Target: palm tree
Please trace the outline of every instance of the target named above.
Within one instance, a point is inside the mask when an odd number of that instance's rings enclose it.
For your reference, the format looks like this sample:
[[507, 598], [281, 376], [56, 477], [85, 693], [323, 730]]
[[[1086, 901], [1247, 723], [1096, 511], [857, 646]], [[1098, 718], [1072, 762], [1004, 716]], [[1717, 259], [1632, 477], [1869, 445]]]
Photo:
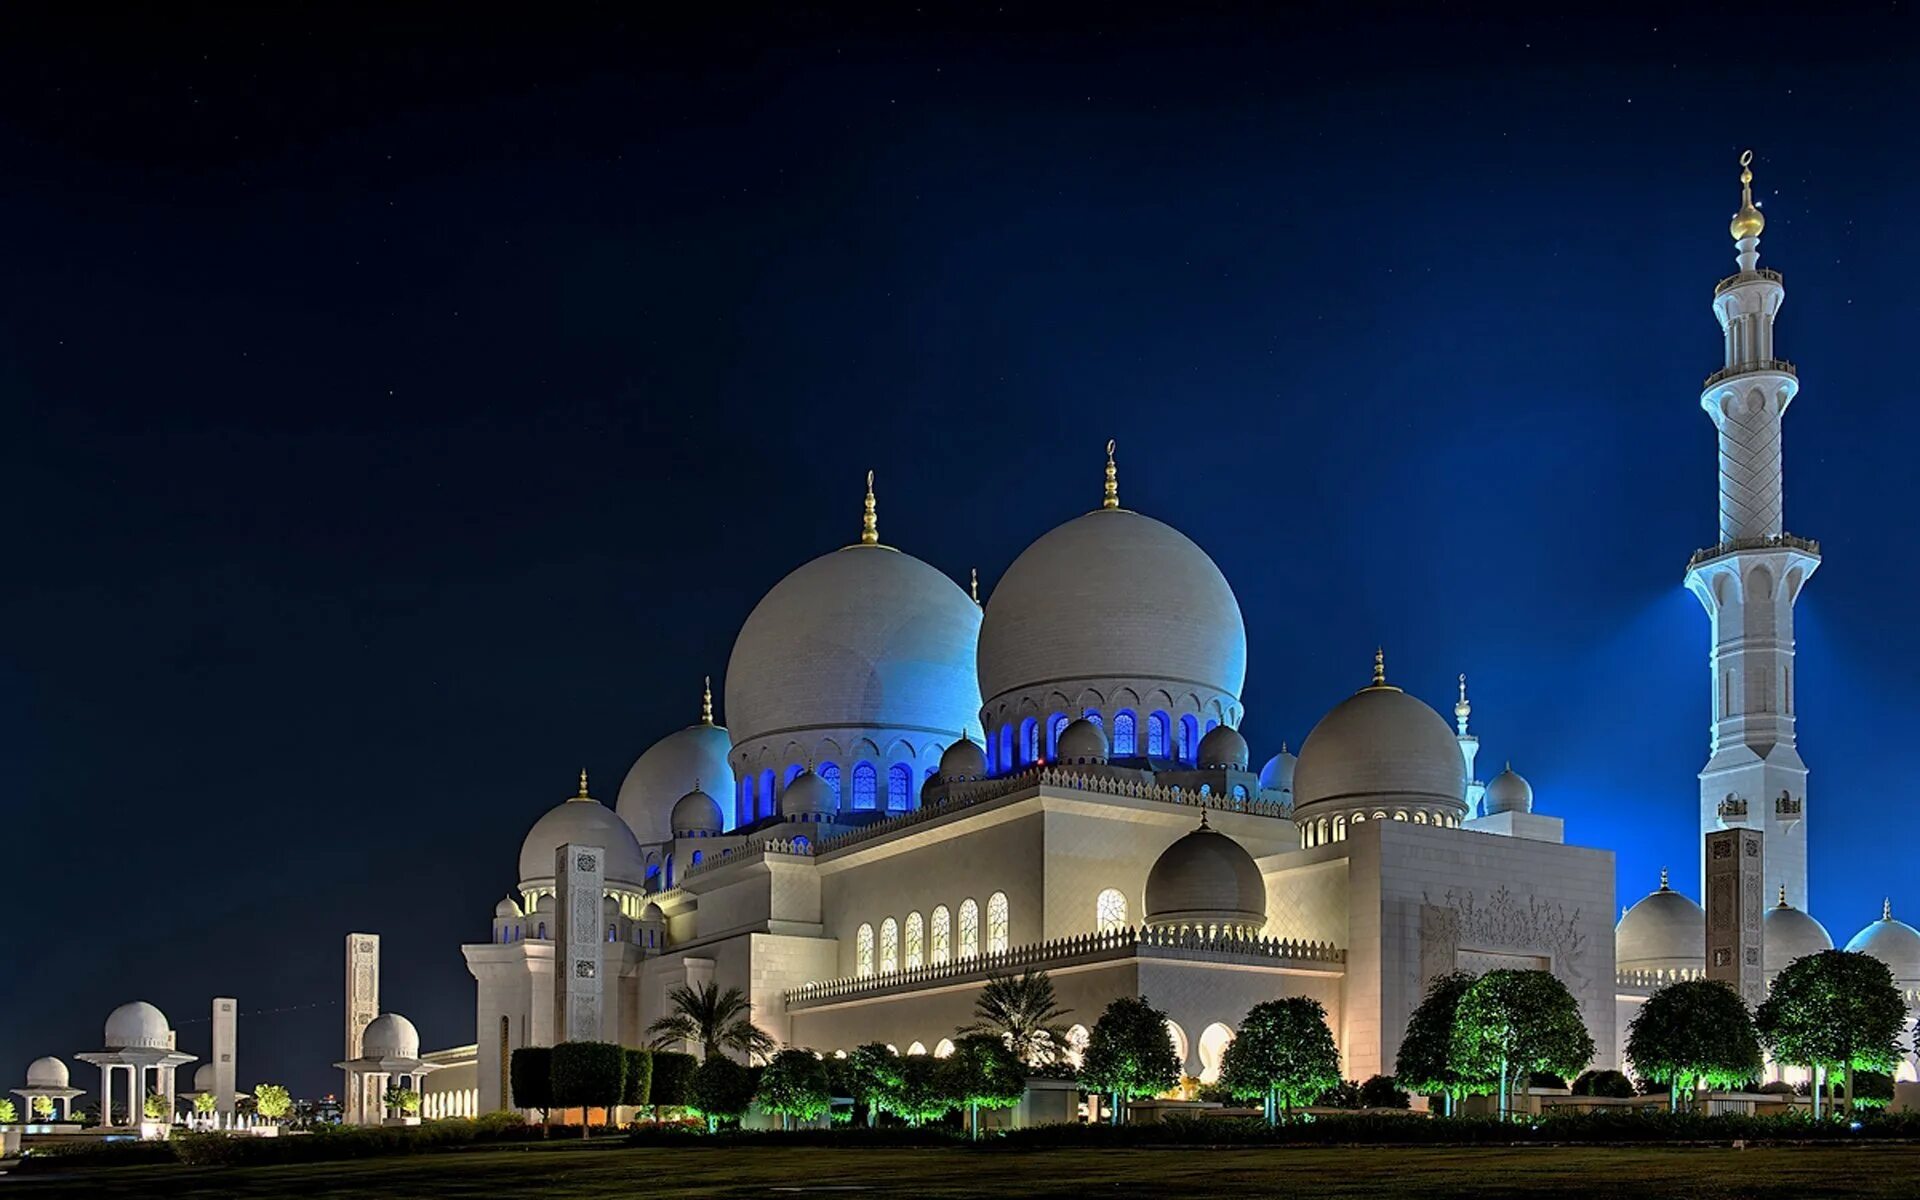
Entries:
[[982, 1035], [1001, 1039], [1026, 1066], [1035, 1067], [1047, 1066], [1063, 1056], [1067, 1048], [1066, 1032], [1059, 1022], [1072, 1011], [1059, 1008], [1052, 982], [1045, 972], [1030, 969], [1017, 976], [995, 976], [988, 981], [974, 1006], [975, 1021], [955, 1031], [961, 1037]]
[[752, 1059], [766, 1059], [777, 1046], [775, 1040], [752, 1023], [750, 1003], [739, 987], [720, 992], [716, 984], [709, 982], [696, 989], [686, 985], [675, 986], [667, 995], [674, 1012], [654, 1022], [646, 1032], [652, 1036], [651, 1048], [665, 1050], [681, 1040], [700, 1044], [703, 1059], [712, 1057], [724, 1050], [737, 1050]]

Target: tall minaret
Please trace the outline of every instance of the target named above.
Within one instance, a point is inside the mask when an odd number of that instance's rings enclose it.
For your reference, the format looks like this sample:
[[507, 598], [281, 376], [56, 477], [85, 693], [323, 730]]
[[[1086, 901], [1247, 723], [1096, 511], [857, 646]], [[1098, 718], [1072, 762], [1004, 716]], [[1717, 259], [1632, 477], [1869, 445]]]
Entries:
[[1765, 895], [1782, 888], [1792, 906], [1806, 910], [1805, 766], [1797, 751], [1795, 734], [1793, 607], [1802, 586], [1820, 563], [1817, 543], [1784, 532], [1782, 500], [1781, 422], [1799, 387], [1794, 365], [1775, 356], [1774, 325], [1785, 294], [1780, 273], [1758, 267], [1758, 246], [1765, 219], [1751, 199], [1751, 151], [1741, 155], [1742, 206], [1730, 224], [1740, 270], [1717, 284], [1712, 305], [1725, 335], [1725, 366], [1706, 379], [1700, 402], [1719, 432], [1719, 543], [1693, 555], [1685, 581], [1706, 609], [1711, 623], [1712, 738], [1710, 759], [1699, 775], [1702, 854], [1708, 832], [1737, 826], [1764, 830]]
[[1454, 709], [1456, 720], [1458, 742], [1461, 748], [1465, 765], [1466, 790], [1465, 797], [1468, 818], [1479, 816], [1486, 789], [1485, 784], [1477, 778], [1475, 763], [1479, 747], [1479, 738], [1468, 731], [1471, 708], [1468, 698], [1466, 674], [1462, 673], [1458, 676], [1459, 694]]

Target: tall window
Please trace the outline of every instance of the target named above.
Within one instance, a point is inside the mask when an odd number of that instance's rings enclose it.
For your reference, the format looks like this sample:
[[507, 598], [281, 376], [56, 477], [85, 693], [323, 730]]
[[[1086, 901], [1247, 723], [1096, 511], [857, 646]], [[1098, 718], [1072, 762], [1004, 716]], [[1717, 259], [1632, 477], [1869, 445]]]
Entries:
[[931, 912], [931, 935], [930, 962], [935, 965], [947, 963], [950, 957], [951, 921], [950, 913], [946, 905], [938, 905]]
[[876, 809], [877, 774], [873, 764], [862, 761], [855, 766], [853, 774], [854, 800], [853, 809], [861, 811], [870, 811]]
[[1013, 739], [1014, 731], [1012, 725], [1005, 725], [1000, 728], [998, 740], [999, 750], [997, 773], [1010, 772], [1014, 766], [1014, 744]]
[[977, 903], [969, 897], [962, 904], [959, 911], [959, 935], [958, 958], [963, 961], [977, 957], [979, 950], [979, 913]]
[[798, 763], [789, 764], [784, 774], [783, 784], [790, 785], [793, 781], [802, 771], [802, 765]]
[[904, 970], [912, 970], [920, 968], [924, 961], [924, 932], [922, 915], [917, 911], [909, 913], [905, 926]]
[[1089, 721], [1097, 727], [1104, 727], [1102, 717], [1099, 711], [1093, 708], [1089, 708], [1083, 711], [1083, 716]]
[[821, 765], [818, 770], [819, 777], [827, 784], [833, 795], [836, 809], [840, 799], [841, 775], [840, 770], [837, 764], [832, 762], [828, 762]]
[[1190, 713], [1181, 718], [1179, 730], [1179, 759], [1190, 766], [1196, 758], [1199, 735], [1199, 726], [1197, 718]]
[[987, 908], [987, 951], [991, 953], [1004, 952], [1009, 948], [1009, 921], [1008, 902], [1004, 893], [996, 892], [990, 897]]
[[1103, 932], [1117, 930], [1125, 927], [1127, 923], [1127, 904], [1124, 894], [1117, 889], [1109, 888], [1099, 892], [1096, 901], [1096, 929]]
[[1049, 717], [1047, 745], [1048, 758], [1054, 758], [1057, 752], [1057, 741], [1059, 735], [1069, 722], [1065, 715], [1056, 713]]
[[897, 763], [890, 767], [888, 775], [887, 808], [889, 812], [906, 812], [911, 806], [912, 768], [905, 764]]
[[739, 782], [739, 799], [736, 810], [736, 825], [742, 825], [752, 822], [755, 814], [755, 801], [753, 779], [752, 775], [744, 775]]
[[894, 973], [898, 968], [899, 944], [899, 934], [898, 925], [894, 918], [888, 917], [883, 921], [880, 931], [880, 972], [887, 974]]
[[1147, 753], [1150, 758], [1166, 758], [1169, 753], [1169, 718], [1165, 712], [1153, 712], [1148, 719], [1147, 742]]
[[1038, 721], [1032, 717], [1026, 717], [1021, 724], [1022, 763], [1029, 764], [1036, 762], [1040, 757]]
[[1132, 757], [1137, 755], [1136, 720], [1134, 713], [1124, 710], [1115, 714], [1113, 722], [1112, 753], [1114, 757]]
[[770, 767], [763, 772], [761, 780], [761, 792], [759, 798], [759, 811], [761, 816], [772, 816], [777, 814], [777, 796], [774, 771]]
[[872, 975], [874, 963], [874, 933], [872, 925], [863, 923], [858, 929], [856, 939], [856, 975], [863, 977]]

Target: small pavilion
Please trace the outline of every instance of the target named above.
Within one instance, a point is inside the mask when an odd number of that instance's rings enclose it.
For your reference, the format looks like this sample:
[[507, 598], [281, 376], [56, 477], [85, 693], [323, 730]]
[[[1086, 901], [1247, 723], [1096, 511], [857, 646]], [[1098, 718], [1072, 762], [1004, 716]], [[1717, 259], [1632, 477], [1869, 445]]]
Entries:
[[32, 1106], [35, 1099], [44, 1097], [54, 1104], [54, 1121], [64, 1122], [72, 1119], [72, 1100], [84, 1094], [83, 1090], [70, 1087], [69, 1067], [57, 1057], [47, 1056], [35, 1060], [27, 1069], [25, 1087], [11, 1089], [13, 1094], [23, 1098], [22, 1123], [35, 1123]]
[[[176, 1036], [164, 1014], [154, 1004], [136, 1000], [112, 1011], [104, 1027], [106, 1050], [78, 1055], [79, 1060], [98, 1066], [101, 1071], [100, 1116], [103, 1129], [120, 1126], [137, 1129], [144, 1118], [144, 1103], [151, 1079], [153, 1092], [165, 1097], [169, 1124], [176, 1099], [175, 1075], [179, 1067], [195, 1061], [196, 1057], [176, 1051]], [[126, 1071], [126, 1121], [117, 1123], [113, 1118], [114, 1079], [117, 1072]]]
[[[349, 1074], [354, 1095], [377, 1097], [368, 1110], [388, 1115], [384, 1100], [387, 1087], [398, 1084], [422, 1095], [424, 1077], [440, 1065], [420, 1058], [418, 1031], [408, 1019], [397, 1013], [382, 1013], [366, 1026], [361, 1038], [362, 1052], [361, 1057], [333, 1064]], [[377, 1123], [369, 1118], [365, 1123]]]

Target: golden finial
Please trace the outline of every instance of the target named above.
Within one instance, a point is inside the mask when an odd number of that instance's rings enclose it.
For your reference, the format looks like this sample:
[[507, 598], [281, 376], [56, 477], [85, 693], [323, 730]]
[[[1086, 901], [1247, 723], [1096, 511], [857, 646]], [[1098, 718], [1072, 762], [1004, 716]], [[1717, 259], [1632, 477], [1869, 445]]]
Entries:
[[582, 768], [579, 775], [579, 790], [576, 799], [590, 799], [588, 788], [588, 774], [586, 769]]
[[1467, 678], [1465, 672], [1458, 675], [1458, 699], [1454, 708], [1459, 733], [1463, 736], [1466, 734], [1471, 711], [1467, 693]]
[[978, 572], [977, 567], [970, 569], [970, 592], [972, 600], [978, 605], [980, 604], [978, 577]]
[[862, 545], [878, 545], [875, 493], [873, 489], [875, 475], [873, 471], [869, 470], [866, 477], [866, 489], [861, 539]]
[[1753, 177], [1750, 166], [1754, 154], [1750, 149], [1743, 152], [1740, 158], [1742, 191], [1742, 207], [1729, 224], [1730, 234], [1736, 242], [1749, 238], [1756, 238], [1764, 231], [1765, 217], [1754, 204], [1751, 195], [1751, 184]]
[[710, 676], [705, 676], [703, 680], [703, 689], [701, 709], [701, 724], [710, 726], [714, 724], [713, 715], [713, 708]]
[[1116, 442], [1111, 438], [1106, 445], [1107, 459], [1105, 469], [1105, 478], [1102, 505], [1102, 509], [1115, 509], [1119, 507], [1115, 458]]
[[1377, 647], [1374, 658], [1372, 686], [1381, 687], [1386, 685], [1383, 647]]
[[1778, 908], [1790, 908], [1787, 899], [1785, 882], [1782, 882], [1779, 887]]
[[1670, 890], [1669, 883], [1668, 869], [1663, 866], [1660, 873], [1660, 890], [1665, 891]]

